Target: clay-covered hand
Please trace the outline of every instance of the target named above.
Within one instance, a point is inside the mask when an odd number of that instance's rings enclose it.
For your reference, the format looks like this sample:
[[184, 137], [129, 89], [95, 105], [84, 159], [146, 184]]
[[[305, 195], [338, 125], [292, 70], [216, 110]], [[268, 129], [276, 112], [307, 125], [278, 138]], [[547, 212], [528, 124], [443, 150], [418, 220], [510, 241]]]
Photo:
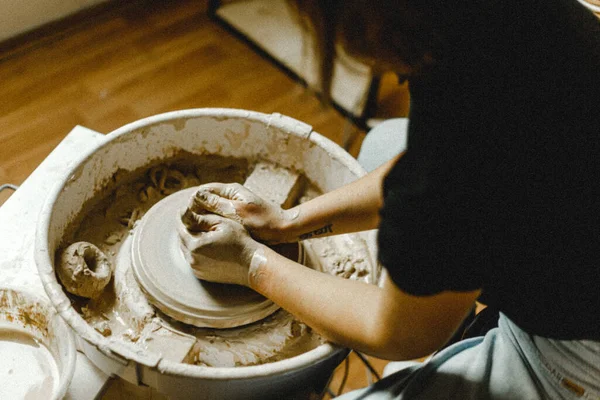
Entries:
[[195, 276], [200, 279], [214, 282], [249, 286], [249, 270], [255, 253], [260, 254], [261, 244], [252, 239], [245, 228], [239, 222], [214, 214], [199, 214], [192, 211], [188, 208], [183, 212], [178, 226], [181, 248], [186, 259], [190, 264]]
[[280, 206], [262, 198], [238, 183], [227, 184], [217, 183], [211, 183], [199, 186], [197, 191], [191, 200], [189, 208], [196, 213], [210, 212], [234, 220], [242, 224], [250, 233], [256, 239], [266, 243], [273, 244], [287, 242], [289, 238], [283, 237], [282, 228], [285, 222], [294, 218], [289, 210], [283, 210]]

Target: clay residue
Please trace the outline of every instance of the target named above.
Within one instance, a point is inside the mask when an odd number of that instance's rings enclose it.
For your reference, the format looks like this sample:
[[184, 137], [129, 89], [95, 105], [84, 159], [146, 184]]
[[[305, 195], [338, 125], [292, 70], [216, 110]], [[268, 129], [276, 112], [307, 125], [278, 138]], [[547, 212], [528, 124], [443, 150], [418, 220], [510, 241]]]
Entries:
[[[232, 329], [202, 329], [177, 322], [157, 311], [150, 305], [140, 289], [127, 262], [119, 262], [118, 258], [127, 253], [120, 250], [125, 238], [133, 233], [139, 220], [154, 204], [175, 191], [211, 182], [232, 182], [243, 183], [254, 166], [247, 161], [215, 156], [188, 156], [161, 163], [154, 163], [146, 168], [119, 178], [122, 182], [116, 182], [109, 192], [97, 194], [95, 201], [85, 206], [83, 214], [77, 218], [63, 239], [63, 248], [76, 241], [85, 241], [94, 244], [102, 250], [116, 269], [113, 273], [113, 278], [101, 296], [89, 300], [71, 295], [73, 305], [87, 322], [103, 335], [129, 342], [145, 350], [160, 353], [167, 359], [205, 366], [222, 367], [257, 365], [296, 356], [319, 346], [324, 340], [304, 324], [282, 309], [259, 322]], [[362, 279], [370, 271], [367, 259], [359, 247], [365, 244], [358, 241], [348, 244], [346, 239], [327, 238], [311, 240], [311, 253], [308, 264], [315, 269], [353, 279]], [[302, 202], [319, 195], [321, 192], [309, 182], [303, 189]]]
[[18, 292], [10, 289], [5, 289], [0, 291], [0, 324], [4, 321], [35, 332], [41, 337], [48, 338], [49, 334], [48, 327], [48, 322], [50, 317], [49, 310], [45, 307], [37, 303], [33, 302], [25, 296]]
[[315, 265], [315, 269], [328, 272], [332, 274], [346, 279], [361, 280], [370, 283], [368, 279], [371, 273], [371, 265], [366, 244], [358, 235], [345, 235], [338, 237], [327, 237], [305, 241], [305, 248], [308, 256]]
[[197, 338], [196, 344], [186, 358], [184, 362], [211, 367], [231, 367], [257, 365], [289, 358], [313, 349], [325, 342], [322, 338], [312, 331], [309, 327], [295, 319], [292, 315], [284, 310], [280, 310], [270, 316], [260, 321], [241, 327], [226, 329], [209, 329], [192, 327], [170, 320], [172, 326]]

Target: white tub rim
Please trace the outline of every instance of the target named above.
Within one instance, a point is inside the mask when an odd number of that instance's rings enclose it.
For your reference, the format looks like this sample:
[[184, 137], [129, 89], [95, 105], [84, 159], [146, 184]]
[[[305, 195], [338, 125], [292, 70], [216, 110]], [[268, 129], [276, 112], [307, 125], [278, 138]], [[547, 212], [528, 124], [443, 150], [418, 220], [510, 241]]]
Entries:
[[251, 379], [289, 373], [348, 352], [346, 348], [327, 342], [314, 349], [296, 356], [282, 360], [254, 366], [226, 367], [208, 367], [179, 363], [163, 359], [157, 355], [141, 354], [139, 349], [122, 341], [105, 337], [90, 326], [72, 306], [69, 299], [64, 293], [56, 278], [48, 244], [50, 226], [52, 219], [53, 206], [72, 175], [98, 151], [131, 132], [142, 128], [176, 119], [205, 117], [228, 118], [241, 118], [263, 123], [267, 126], [273, 126], [311, 141], [330, 154], [335, 154], [338, 159], [357, 178], [363, 176], [366, 172], [350, 154], [344, 151], [331, 140], [313, 131], [311, 126], [289, 117], [277, 113], [269, 114], [233, 108], [195, 108], [168, 112], [147, 117], [127, 124], [107, 134], [106, 139], [97, 146], [81, 154], [69, 167], [62, 180], [56, 183], [49, 192], [43, 206], [38, 223], [35, 240], [35, 261], [45, 290], [51, 301], [61, 316], [79, 337], [98, 349], [101, 353], [121, 364], [126, 365], [131, 361], [156, 369], [163, 374], [210, 380]]

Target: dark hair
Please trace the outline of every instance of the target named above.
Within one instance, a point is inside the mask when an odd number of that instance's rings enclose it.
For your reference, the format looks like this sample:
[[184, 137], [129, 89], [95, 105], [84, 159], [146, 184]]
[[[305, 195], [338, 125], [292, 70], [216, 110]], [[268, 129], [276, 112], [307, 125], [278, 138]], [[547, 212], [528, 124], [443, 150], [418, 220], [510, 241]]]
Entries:
[[464, 0], [456, 0], [451, 2], [440, 0], [383, 0], [369, 1], [359, 0], [290, 0], [290, 3], [299, 13], [303, 27], [315, 36], [315, 48], [320, 67], [321, 86], [324, 96], [328, 98], [333, 72], [333, 65], [337, 44], [350, 56], [363, 60], [368, 59], [373, 66], [391, 59], [400, 60], [415, 73], [443, 57], [443, 39], [449, 27], [457, 24], [457, 18], [465, 13]]

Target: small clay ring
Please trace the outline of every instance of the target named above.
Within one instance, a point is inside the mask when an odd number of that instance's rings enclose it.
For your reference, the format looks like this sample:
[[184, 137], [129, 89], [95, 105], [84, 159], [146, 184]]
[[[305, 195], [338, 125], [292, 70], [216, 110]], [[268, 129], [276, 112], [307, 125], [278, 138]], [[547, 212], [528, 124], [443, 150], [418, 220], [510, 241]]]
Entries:
[[67, 247], [61, 254], [57, 268], [58, 276], [67, 291], [78, 296], [89, 298], [94, 298], [100, 295], [110, 280], [112, 275], [112, 271], [110, 263], [107, 257], [99, 248], [92, 244], [87, 242], [76, 242]]

